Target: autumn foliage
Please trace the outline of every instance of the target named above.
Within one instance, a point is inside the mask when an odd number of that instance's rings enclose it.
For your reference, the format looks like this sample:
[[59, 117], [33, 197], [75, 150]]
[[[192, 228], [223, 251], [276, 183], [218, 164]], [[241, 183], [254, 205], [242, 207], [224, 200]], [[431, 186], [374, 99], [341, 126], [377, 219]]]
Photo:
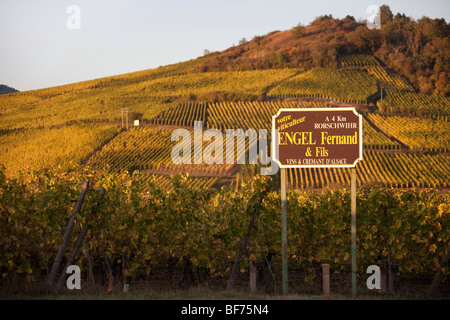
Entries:
[[[107, 272], [104, 258], [108, 259], [116, 272], [137, 278], [146, 277], [155, 270], [167, 270], [170, 263], [186, 261], [204, 271], [206, 277], [219, 278], [226, 276], [237, 253], [241, 239], [246, 234], [251, 212], [258, 214], [241, 266], [243, 272], [247, 268], [250, 255], [263, 264], [271, 256], [271, 269], [278, 273], [280, 269], [280, 198], [278, 193], [271, 190], [271, 178], [257, 176], [236, 186], [217, 189], [188, 187], [186, 175], [178, 175], [173, 178], [171, 191], [162, 190], [150, 181], [145, 186], [140, 183], [138, 172], [130, 176], [127, 172], [117, 175], [95, 173], [86, 168], [72, 168], [68, 173], [49, 169], [40, 173], [22, 172], [18, 179], [8, 180], [0, 170], [0, 245], [2, 252], [0, 263], [1, 284], [18, 277], [29, 283], [45, 277], [55, 257], [73, 206], [72, 200], [77, 198], [80, 187], [78, 181], [90, 178], [92, 187], [78, 216], [74, 234], [88, 222], [91, 226], [82, 251], [75, 262], [85, 271], [87, 254], [91, 255], [97, 279], [105, 279]], [[418, 190], [396, 191], [373, 186], [360, 189], [357, 196], [358, 250], [358, 272], [364, 273], [368, 265], [375, 264], [384, 266], [387, 260], [387, 244], [389, 243], [393, 261], [397, 267], [396, 272], [402, 275], [432, 275], [436, 270], [450, 238], [449, 194], [431, 190]], [[350, 271], [350, 193], [348, 189], [312, 193], [293, 191], [288, 194], [289, 256], [291, 270], [302, 270], [311, 275], [320, 263], [329, 263], [333, 271]], [[107, 190], [101, 200], [97, 190], [101, 187]]]
[[450, 85], [448, 77], [450, 70], [450, 26], [444, 19], [431, 19], [424, 16], [416, 21], [412, 18], [400, 13], [394, 15], [388, 5], [380, 6], [381, 12], [381, 29], [369, 29], [364, 21], [357, 21], [351, 16], [341, 19], [334, 18], [330, 15], [318, 16], [309, 26], [298, 25], [287, 31], [276, 31], [263, 36], [258, 36], [247, 43], [233, 47], [220, 53], [212, 53], [197, 69], [202, 71], [263, 69], [280, 68], [306, 68], [331, 66], [336, 68], [339, 64], [339, 58], [346, 55], [363, 54], [369, 54], [374, 56], [382, 62], [384, 66], [403, 76], [416, 88], [419, 93], [448, 96], [450, 92]]

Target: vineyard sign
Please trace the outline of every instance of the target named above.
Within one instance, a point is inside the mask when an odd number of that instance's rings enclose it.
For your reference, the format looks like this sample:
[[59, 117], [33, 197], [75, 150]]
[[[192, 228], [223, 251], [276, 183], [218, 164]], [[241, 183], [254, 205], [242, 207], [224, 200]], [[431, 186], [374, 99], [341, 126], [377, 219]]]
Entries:
[[355, 108], [315, 108], [311, 109], [280, 109], [278, 113], [272, 117], [272, 158], [280, 166], [280, 182], [282, 253], [282, 294], [286, 295], [288, 291], [288, 265], [287, 226], [287, 181], [286, 174], [287, 168], [324, 167], [349, 167], [351, 174], [351, 233], [352, 271], [352, 296], [356, 298], [356, 251], [356, 164], [363, 159], [362, 146], [362, 116], [356, 112]]
[[324, 167], [356, 167], [356, 163], [363, 159], [362, 130], [362, 116], [356, 112], [355, 108], [313, 108], [311, 109], [280, 109], [278, 113], [272, 117], [272, 152], [273, 158], [281, 168]]

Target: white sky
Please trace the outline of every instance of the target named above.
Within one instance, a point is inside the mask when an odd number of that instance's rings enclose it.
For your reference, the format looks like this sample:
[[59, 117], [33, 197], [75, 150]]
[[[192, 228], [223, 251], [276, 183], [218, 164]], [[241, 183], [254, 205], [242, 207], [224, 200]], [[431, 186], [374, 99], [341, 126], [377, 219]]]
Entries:
[[[301, 22], [306, 26], [319, 15], [330, 14], [337, 18], [343, 18], [348, 14], [358, 19], [368, 19], [367, 8], [371, 5], [389, 5], [394, 14], [400, 12], [418, 19], [423, 16], [450, 20], [450, 0], [400, 0], [396, 1], [352, 0], [315, 0], [311, 1], [295, 0], [229, 0], [225, 1], [211, 0], [146, 0], [94, 0], [0, 0], [0, 84], [5, 84], [22, 91], [54, 86], [147, 69], [196, 58], [202, 55], [204, 50], [221, 51], [237, 43], [244, 37], [249, 40], [256, 35], [263, 35], [274, 30], [287, 30]], [[71, 4], [80, 8], [80, 29], [69, 29], [66, 23], [71, 14], [66, 12]]]

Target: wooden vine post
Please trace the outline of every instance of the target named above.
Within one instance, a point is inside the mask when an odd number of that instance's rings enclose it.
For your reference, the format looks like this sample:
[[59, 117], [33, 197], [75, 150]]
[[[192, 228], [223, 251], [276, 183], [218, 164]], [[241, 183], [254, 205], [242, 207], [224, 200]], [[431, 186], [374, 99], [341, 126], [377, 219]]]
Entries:
[[437, 294], [439, 285], [441, 282], [443, 274], [443, 270], [448, 263], [450, 259], [450, 241], [449, 241], [441, 262], [439, 266], [439, 268], [437, 268], [435, 276], [427, 292], [427, 296], [429, 299], [433, 299]]
[[57, 255], [54, 262], [47, 282], [47, 286], [48, 290], [52, 290], [53, 284], [55, 280], [64, 255], [66, 249], [69, 243], [72, 232], [74, 227], [76, 215], [80, 212], [83, 202], [89, 188], [90, 181], [88, 180], [83, 183], [83, 185], [80, 194], [76, 203], [73, 209], [71, 216], [64, 234], [63, 240], [59, 247]]
[[248, 202], [246, 212], [248, 214], [250, 214], [250, 220], [248, 225], [247, 232], [244, 236], [239, 247], [234, 265], [230, 273], [230, 277], [227, 284], [226, 290], [229, 291], [232, 289], [236, 276], [240, 270], [240, 266], [243, 254], [246, 250], [249, 241], [250, 235], [260, 211], [260, 205], [268, 191], [267, 184], [262, 191], [254, 194]]
[[239, 271], [242, 258], [242, 256], [247, 246], [249, 240], [250, 234], [252, 230], [258, 214], [258, 209], [253, 209], [253, 210], [246, 234], [242, 240], [237, 254], [235, 262], [231, 271], [229, 280], [227, 284], [227, 291], [230, 291], [232, 289], [235, 279], [236, 276]]
[[[90, 226], [90, 225], [89, 221], [86, 221], [75, 243], [71, 253], [67, 260], [66, 264], [62, 272], [58, 283], [57, 284], [56, 290], [60, 290], [62, 287], [66, 278], [66, 271], [68, 267], [74, 263], [77, 254], [79, 250], [83, 244], [83, 242], [89, 230]], [[97, 191], [101, 192], [100, 193], [100, 197], [99, 202], [97, 202], [96, 206], [90, 214], [90, 218], [91, 218], [96, 214], [101, 200], [105, 193], [105, 189], [103, 188]]]

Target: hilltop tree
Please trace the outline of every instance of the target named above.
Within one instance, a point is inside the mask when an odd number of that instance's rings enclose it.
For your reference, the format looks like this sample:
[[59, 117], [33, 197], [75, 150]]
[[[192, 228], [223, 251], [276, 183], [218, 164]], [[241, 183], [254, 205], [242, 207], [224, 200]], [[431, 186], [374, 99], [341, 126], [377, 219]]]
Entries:
[[354, 17], [355, 16], [348, 15], [343, 19], [346, 20], [356, 21]]
[[305, 35], [305, 31], [306, 29], [304, 25], [300, 23], [292, 29], [292, 31], [293, 35], [297, 38], [299, 38]]
[[380, 32], [376, 29], [370, 30], [365, 26], [361, 25], [353, 32], [348, 34], [347, 38], [354, 46], [355, 50], [361, 53], [365, 53], [370, 54], [380, 47], [382, 42], [382, 37]]
[[241, 46], [242, 45], [244, 45], [249, 42], [248, 41], [245, 37], [241, 39], [238, 44]]
[[447, 74], [445, 72], [441, 72], [439, 76], [438, 81], [436, 81], [435, 86], [434, 94], [444, 96], [449, 95], [450, 91], [450, 83], [449, 83]]
[[392, 21], [393, 19], [393, 14], [389, 6], [387, 5], [383, 5], [379, 7], [380, 11], [380, 20], [381, 26], [382, 26]]

